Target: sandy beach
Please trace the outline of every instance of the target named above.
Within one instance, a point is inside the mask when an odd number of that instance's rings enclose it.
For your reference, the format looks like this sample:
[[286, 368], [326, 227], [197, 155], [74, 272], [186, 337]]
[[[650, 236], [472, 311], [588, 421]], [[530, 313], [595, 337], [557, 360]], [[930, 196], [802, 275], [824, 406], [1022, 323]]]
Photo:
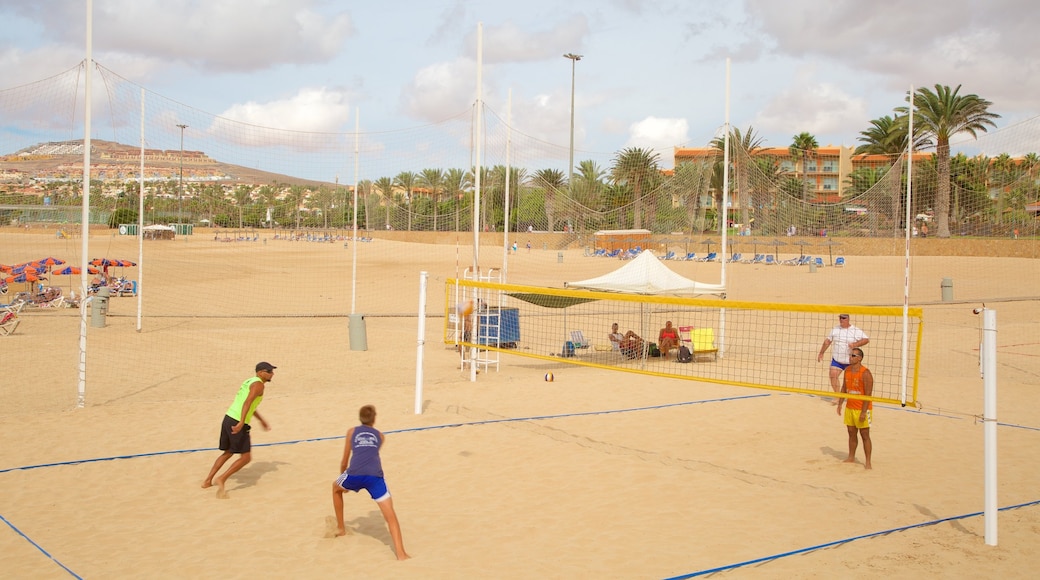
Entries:
[[[442, 338], [444, 283], [471, 262], [472, 248], [376, 239], [357, 248], [357, 296], [351, 296], [353, 247], [274, 240], [229, 244], [201, 236], [146, 246], [147, 263], [124, 274], [142, 279], [145, 317], [138, 332], [136, 297], [112, 298], [107, 325], [88, 332], [86, 406], [76, 409], [80, 320], [77, 309], [25, 309], [16, 334], [0, 338], [0, 517], [0, 569], [5, 577], [302, 578], [343, 574], [384, 578], [670, 578], [709, 573], [731, 578], [1034, 577], [1040, 537], [1040, 423], [1034, 411], [1040, 374], [1040, 259], [915, 255], [910, 302], [925, 309], [920, 408], [875, 407], [873, 470], [842, 462], [848, 450], [845, 428], [828, 401], [815, 397], [621, 373], [503, 355], [501, 366], [472, 382]], [[901, 305], [903, 258], [855, 255], [846, 267], [818, 271], [734, 263], [727, 271], [731, 299], [834, 304]], [[381, 512], [365, 493], [346, 496], [347, 537], [328, 538], [332, 483], [337, 474], [344, 434], [367, 402], [380, 411], [376, 426], [388, 435], [382, 459], [411, 560], [397, 563]], [[215, 457], [220, 421], [238, 386], [262, 359], [279, 366], [260, 409], [274, 428], [253, 430], [253, 462], [230, 480], [226, 501], [199, 486]], [[971, 310], [982, 303], [998, 312], [999, 507], [1023, 506], [999, 512], [999, 545], [984, 542], [983, 394], [978, 362], [981, 320]], [[521, 251], [508, 262], [509, 282], [560, 287], [563, 281], [600, 275], [620, 264], [573, 250]], [[7, 263], [53, 255], [79, 261], [79, 240], [0, 230], [0, 261]], [[415, 414], [418, 280], [421, 270], [430, 275], [420, 414]], [[137, 242], [103, 233], [91, 236], [92, 255], [137, 259]], [[367, 351], [349, 349], [347, 316], [353, 298], [366, 317]], [[680, 263], [668, 265], [690, 278], [717, 282], [720, 264]], [[947, 275], [956, 279], [956, 301], [941, 302], [938, 282]], [[501, 247], [484, 249], [486, 264], [501, 264]], [[53, 280], [71, 289], [79, 280]]]

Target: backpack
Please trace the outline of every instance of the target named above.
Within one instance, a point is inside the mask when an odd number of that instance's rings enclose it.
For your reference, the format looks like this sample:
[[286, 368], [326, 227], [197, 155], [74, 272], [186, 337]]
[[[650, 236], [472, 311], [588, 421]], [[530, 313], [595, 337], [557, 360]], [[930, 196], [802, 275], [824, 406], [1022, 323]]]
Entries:
[[677, 357], [677, 362], [684, 363], [688, 363], [692, 361], [692, 354], [690, 350], [686, 345], [679, 346]]
[[660, 357], [661, 355], [660, 349], [656, 343], [651, 342], [648, 346], [648, 357]]

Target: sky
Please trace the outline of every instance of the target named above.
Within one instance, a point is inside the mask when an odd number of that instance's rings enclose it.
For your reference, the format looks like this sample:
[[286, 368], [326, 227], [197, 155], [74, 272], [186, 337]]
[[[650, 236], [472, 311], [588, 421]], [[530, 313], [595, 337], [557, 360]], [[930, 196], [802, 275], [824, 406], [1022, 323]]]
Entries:
[[[567, 0], [385, 0], [377, 3], [311, 0], [93, 0], [93, 60], [155, 93], [213, 114], [261, 126], [302, 131], [352, 132], [359, 113], [362, 132], [416, 127], [453, 117], [469, 109], [477, 98], [478, 36], [482, 39], [482, 100], [525, 134], [566, 148], [569, 142], [573, 71], [575, 157], [609, 154], [630, 146], [658, 150], [663, 166], [670, 168], [673, 146], [705, 147], [724, 126], [727, 106], [726, 61], [730, 61], [729, 118], [735, 128], [753, 127], [765, 146], [787, 147], [801, 131], [813, 134], [820, 145], [856, 145], [872, 119], [893, 113], [911, 86], [948, 85], [989, 100], [1002, 128], [1037, 116], [1040, 91], [1040, 58], [1035, 47], [1040, 4], [1031, 0], [828, 0], [739, 0]], [[85, 57], [86, 0], [0, 0], [0, 90], [39, 80], [72, 68]], [[566, 52], [583, 56], [578, 62], [563, 57]]]

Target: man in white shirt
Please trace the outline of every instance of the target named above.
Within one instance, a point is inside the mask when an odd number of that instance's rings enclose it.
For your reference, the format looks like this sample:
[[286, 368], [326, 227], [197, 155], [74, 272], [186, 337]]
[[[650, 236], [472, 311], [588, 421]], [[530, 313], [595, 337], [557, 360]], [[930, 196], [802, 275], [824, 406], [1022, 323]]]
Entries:
[[834, 392], [839, 392], [841, 387], [839, 377], [850, 362], [850, 353], [852, 349], [861, 347], [869, 343], [869, 338], [862, 330], [851, 324], [849, 314], [839, 314], [839, 325], [835, 326], [824, 340], [818, 355], [818, 362], [822, 362], [824, 354], [833, 343], [832, 357], [829, 369], [829, 377]]

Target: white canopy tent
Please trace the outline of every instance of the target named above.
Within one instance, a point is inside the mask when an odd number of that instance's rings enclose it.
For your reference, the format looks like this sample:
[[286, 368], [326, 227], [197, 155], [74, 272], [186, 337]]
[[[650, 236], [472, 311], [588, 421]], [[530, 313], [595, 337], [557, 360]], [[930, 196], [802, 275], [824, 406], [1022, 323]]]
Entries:
[[726, 291], [724, 285], [703, 283], [688, 279], [676, 273], [663, 264], [651, 251], [644, 251], [635, 258], [616, 270], [596, 278], [575, 282], [566, 282], [564, 287], [648, 295], [677, 295], [681, 296], [714, 295], [724, 298]]
[[[713, 295], [725, 299], [725, 285], [703, 283], [688, 279], [676, 273], [663, 264], [652, 252], [647, 250], [623, 266], [614, 271], [599, 277], [577, 282], [565, 282], [565, 287], [643, 295], [669, 295], [686, 296]], [[647, 321], [641, 304], [640, 313], [640, 336], [648, 336]], [[643, 364], [646, 365], [646, 351], [643, 355]]]

